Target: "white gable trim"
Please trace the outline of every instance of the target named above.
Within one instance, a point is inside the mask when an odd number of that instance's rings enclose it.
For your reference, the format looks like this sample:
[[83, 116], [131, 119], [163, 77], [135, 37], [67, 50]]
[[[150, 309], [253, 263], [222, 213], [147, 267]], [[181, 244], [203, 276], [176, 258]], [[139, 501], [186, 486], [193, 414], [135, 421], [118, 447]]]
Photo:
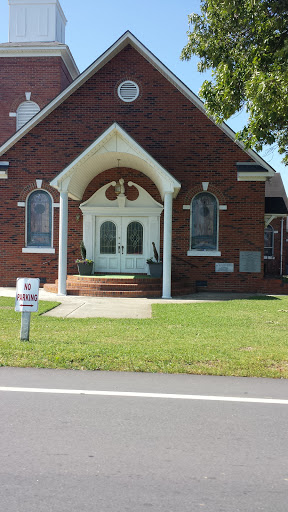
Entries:
[[57, 189], [67, 191], [70, 197], [80, 201], [87, 186], [93, 178], [105, 170], [110, 168], [117, 167], [118, 160], [120, 160], [120, 167], [130, 167], [142, 172], [154, 182], [160, 192], [162, 198], [164, 198], [165, 193], [170, 192], [176, 197], [181, 187], [180, 183], [128, 134], [115, 122], [52, 181], [50, 185]]
[[44, 43], [40, 44], [34, 43], [5, 43], [0, 46], [0, 58], [15, 57], [19, 58], [34, 57], [61, 57], [65, 64], [74, 81], [79, 75], [79, 70], [71, 53], [69, 48], [66, 44], [60, 43]]
[[[168, 80], [190, 101], [210, 119], [214, 122], [212, 118], [207, 115], [203, 102], [178, 78], [149, 50], [134, 36], [131, 32], [127, 31], [108, 49], [97, 59], [76, 79], [69, 86], [44, 108], [29, 122], [6, 142], [0, 149], [0, 156], [4, 153], [30, 130], [66, 99], [126, 46], [130, 44], [146, 59]], [[220, 129], [238, 145], [255, 161], [270, 171], [275, 171], [272, 167], [260, 157], [257, 153], [252, 150], [245, 150], [243, 144], [239, 141], [235, 140], [235, 132], [223, 122], [221, 125], [217, 125]]]

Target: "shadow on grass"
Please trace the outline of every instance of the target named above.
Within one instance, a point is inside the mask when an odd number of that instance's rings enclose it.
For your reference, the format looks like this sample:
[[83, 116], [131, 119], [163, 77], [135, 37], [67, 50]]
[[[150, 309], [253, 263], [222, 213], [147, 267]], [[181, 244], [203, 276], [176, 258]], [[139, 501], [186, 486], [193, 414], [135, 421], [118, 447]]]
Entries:
[[248, 297], [247, 300], [253, 300], [264, 301], [281, 300], [281, 298], [273, 296], [265, 295], [261, 296], [255, 295], [257, 296]]

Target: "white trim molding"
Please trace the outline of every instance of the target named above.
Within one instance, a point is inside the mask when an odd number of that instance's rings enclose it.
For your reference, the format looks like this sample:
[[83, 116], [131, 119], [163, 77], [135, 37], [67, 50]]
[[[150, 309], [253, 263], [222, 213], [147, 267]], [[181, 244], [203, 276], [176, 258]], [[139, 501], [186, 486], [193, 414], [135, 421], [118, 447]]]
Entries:
[[11, 43], [2, 44], [0, 48], [0, 58], [15, 57], [19, 58], [32, 57], [61, 57], [67, 68], [74, 81], [79, 75], [79, 70], [71, 53], [69, 48], [66, 44], [54, 42], [48, 43], [15, 43], [11, 42]]
[[237, 170], [237, 181], [265, 181], [275, 176], [275, 172], [270, 166], [268, 167], [260, 163], [255, 160], [254, 162], [236, 162]]
[[[219, 211], [226, 211], [227, 209], [227, 205], [219, 205]], [[183, 205], [183, 210], [189, 210], [191, 209], [191, 205]]]
[[217, 257], [221, 256], [221, 252], [219, 251], [204, 251], [192, 250], [188, 250], [187, 252], [187, 256], [212, 257]]
[[251, 172], [238, 172], [237, 179], [239, 181], [261, 181], [261, 182], [265, 181], [273, 176], [274, 175], [270, 174], [268, 176], [267, 172], [259, 173], [253, 175]]
[[54, 254], [55, 252], [55, 248], [41, 247], [24, 247], [26, 248], [22, 248], [22, 253], [40, 253], [45, 254], [43, 253], [51, 254], [49, 253]]
[[271, 214], [266, 214], [264, 215], [265, 227], [267, 227], [274, 219], [281, 218], [287, 218], [288, 220], [287, 214], [276, 214], [269, 213]]

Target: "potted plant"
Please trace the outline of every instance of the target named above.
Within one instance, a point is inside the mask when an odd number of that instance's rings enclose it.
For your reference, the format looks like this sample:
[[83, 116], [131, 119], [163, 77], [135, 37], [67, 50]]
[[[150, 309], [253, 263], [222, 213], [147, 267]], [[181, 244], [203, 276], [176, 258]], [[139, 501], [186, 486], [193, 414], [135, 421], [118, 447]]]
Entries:
[[163, 264], [159, 259], [158, 251], [157, 250], [154, 242], [152, 242], [154, 256], [146, 260], [147, 263], [149, 267], [149, 272], [150, 276], [156, 278], [160, 278], [162, 277], [163, 269]]
[[83, 241], [81, 241], [80, 245], [81, 259], [76, 259], [75, 263], [77, 264], [78, 270], [79, 275], [83, 276], [87, 276], [92, 274], [93, 266], [93, 261], [89, 259], [86, 258], [86, 249], [85, 245]]

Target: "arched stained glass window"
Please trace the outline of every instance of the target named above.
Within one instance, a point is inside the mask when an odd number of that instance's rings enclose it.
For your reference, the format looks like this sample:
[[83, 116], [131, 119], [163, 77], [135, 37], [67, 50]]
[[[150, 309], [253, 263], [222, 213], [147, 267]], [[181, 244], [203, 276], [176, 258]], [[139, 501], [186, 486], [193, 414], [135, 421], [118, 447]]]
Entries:
[[143, 254], [143, 227], [141, 223], [136, 221], [134, 221], [129, 223], [127, 227], [127, 254]]
[[116, 254], [116, 225], [111, 221], [106, 221], [104, 222], [103, 222], [100, 228], [100, 254]]
[[273, 257], [274, 255], [274, 230], [272, 226], [268, 225], [264, 230], [264, 257]]
[[208, 251], [217, 251], [217, 243], [218, 217], [218, 207], [216, 198], [212, 194], [205, 192], [196, 195], [192, 200], [191, 217], [191, 250]]
[[50, 195], [46, 192], [42, 190], [38, 190], [31, 193], [27, 202], [27, 247], [52, 247], [52, 200]]

